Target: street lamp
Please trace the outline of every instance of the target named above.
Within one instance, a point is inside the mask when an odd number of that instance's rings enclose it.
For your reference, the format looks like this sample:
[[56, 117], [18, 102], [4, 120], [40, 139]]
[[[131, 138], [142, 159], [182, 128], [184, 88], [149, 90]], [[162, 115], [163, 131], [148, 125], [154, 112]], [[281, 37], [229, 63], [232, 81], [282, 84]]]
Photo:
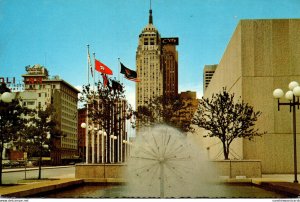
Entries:
[[0, 97], [0, 101], [3, 101], [4, 103], [8, 103], [12, 102], [13, 98], [13, 97], [12, 93], [8, 92], [4, 92]]
[[101, 147], [102, 153], [101, 151], [102, 155], [102, 163], [106, 163], [104, 161], [104, 155], [106, 158], [106, 149], [104, 154], [104, 151], [105, 147], [104, 143], [104, 139], [107, 135], [108, 134], [104, 131], [100, 130], [99, 129], [98, 134], [101, 134], [102, 135], [101, 140]]
[[86, 142], [86, 164], [88, 164], [88, 158], [89, 152], [88, 149], [89, 151], [88, 145], [89, 147], [88, 142], [88, 135], [87, 124], [85, 123], [81, 123], [81, 128], [85, 129], [86, 140], [85, 144]]
[[[296, 138], [296, 107], [297, 105], [299, 110], [299, 105], [300, 105], [299, 101], [300, 91], [300, 87], [298, 83], [299, 82], [293, 81], [289, 83], [289, 88], [290, 90], [285, 93], [285, 98], [290, 101], [286, 103], [283, 103], [279, 101], [279, 100], [284, 94], [283, 90], [279, 89], [275, 89], [273, 92], [273, 94], [274, 98], [278, 99], [278, 110], [279, 112], [281, 104], [282, 105], [285, 105], [290, 106], [290, 113], [292, 108], [293, 114], [293, 134], [294, 154], [294, 183], [298, 183], [297, 176], [297, 157]], [[297, 96], [297, 100], [296, 102], [296, 98]]]

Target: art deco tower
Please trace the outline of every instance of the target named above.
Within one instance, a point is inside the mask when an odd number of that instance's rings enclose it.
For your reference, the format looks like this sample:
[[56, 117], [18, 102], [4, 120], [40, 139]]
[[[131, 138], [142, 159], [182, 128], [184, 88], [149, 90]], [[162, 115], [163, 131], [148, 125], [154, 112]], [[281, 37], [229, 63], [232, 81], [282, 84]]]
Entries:
[[137, 76], [141, 81], [136, 84], [136, 110], [139, 106], [146, 105], [150, 102], [150, 100], [156, 97], [163, 95], [163, 70], [161, 67], [161, 42], [160, 35], [156, 28], [155, 28], [153, 24], [152, 9], [150, 9], [149, 14], [149, 21], [148, 25], [144, 28], [142, 32], [139, 36], [139, 40], [136, 55], [136, 64]]

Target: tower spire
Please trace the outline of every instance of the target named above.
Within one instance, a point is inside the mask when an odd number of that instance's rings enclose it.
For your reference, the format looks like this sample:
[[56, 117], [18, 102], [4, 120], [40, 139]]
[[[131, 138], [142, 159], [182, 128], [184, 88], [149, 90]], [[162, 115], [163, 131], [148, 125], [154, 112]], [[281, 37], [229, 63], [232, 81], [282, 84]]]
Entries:
[[149, 24], [153, 24], [152, 10], [151, 5], [151, 0], [150, 0], [150, 4], [149, 17]]

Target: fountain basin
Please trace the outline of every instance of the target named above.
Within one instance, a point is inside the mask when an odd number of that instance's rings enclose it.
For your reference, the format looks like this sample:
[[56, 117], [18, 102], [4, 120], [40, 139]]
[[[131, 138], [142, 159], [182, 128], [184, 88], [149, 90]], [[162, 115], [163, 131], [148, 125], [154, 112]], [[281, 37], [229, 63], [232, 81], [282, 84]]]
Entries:
[[75, 167], [75, 178], [84, 179], [111, 179], [109, 180], [116, 179], [120, 179], [124, 178], [124, 171], [128, 165], [124, 164], [76, 164]]
[[212, 161], [213, 168], [214, 167], [217, 171], [219, 175], [219, 176], [231, 178], [242, 178], [240, 177], [249, 178], [261, 178], [262, 176], [261, 160], [219, 160], [217, 161]]

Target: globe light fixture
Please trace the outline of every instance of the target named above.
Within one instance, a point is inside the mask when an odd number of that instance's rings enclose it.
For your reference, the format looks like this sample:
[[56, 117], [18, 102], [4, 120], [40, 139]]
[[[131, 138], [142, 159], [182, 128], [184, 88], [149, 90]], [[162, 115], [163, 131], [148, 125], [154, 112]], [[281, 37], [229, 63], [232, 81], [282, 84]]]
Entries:
[[300, 86], [296, 86], [293, 90], [293, 94], [297, 97], [300, 97]]
[[81, 123], [81, 128], [86, 128], [86, 123]]
[[285, 105], [290, 107], [290, 112], [294, 113], [293, 114], [293, 119], [292, 123], [293, 127], [293, 133], [294, 157], [294, 183], [298, 183], [297, 176], [297, 151], [296, 128], [296, 105], [299, 110], [300, 102], [299, 103], [300, 92], [300, 87], [298, 82], [294, 81], [293, 81], [289, 83], [288, 88], [289, 86], [289, 92], [288, 90], [285, 94], [285, 98], [290, 101], [288, 102], [280, 102], [280, 98], [283, 97], [284, 93], [281, 89], [275, 89], [273, 92], [273, 97], [277, 99], [278, 105], [278, 111], [280, 111], [280, 106]]
[[285, 97], [286, 99], [291, 101], [292, 99], [293, 101], [293, 95], [294, 97], [293, 91], [289, 90], [291, 91], [287, 91], [285, 95]]
[[299, 86], [299, 83], [295, 81], [291, 81], [293, 82], [290, 82], [288, 87], [289, 87], [290, 90], [292, 90], [296, 87]]
[[284, 93], [282, 89], [275, 89], [273, 92], [273, 94], [274, 98], [279, 99], [284, 96]]
[[1, 100], [6, 103], [8, 103], [12, 102], [13, 98], [13, 97], [12, 93], [8, 92], [4, 92], [1, 96]]

